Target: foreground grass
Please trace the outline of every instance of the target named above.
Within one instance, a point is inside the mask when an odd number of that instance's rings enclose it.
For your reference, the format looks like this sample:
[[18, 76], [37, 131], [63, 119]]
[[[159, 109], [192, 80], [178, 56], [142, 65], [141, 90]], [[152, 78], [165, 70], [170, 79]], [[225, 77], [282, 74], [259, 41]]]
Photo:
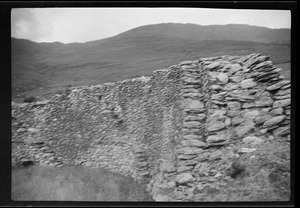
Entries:
[[33, 166], [25, 168], [12, 169], [12, 199], [18, 201], [28, 201], [26, 200], [35, 201], [152, 201], [151, 196], [145, 191], [145, 187], [137, 183], [131, 178], [125, 177], [118, 174], [112, 173], [102, 169], [90, 169], [82, 167], [70, 167], [54, 168], [38, 166]]

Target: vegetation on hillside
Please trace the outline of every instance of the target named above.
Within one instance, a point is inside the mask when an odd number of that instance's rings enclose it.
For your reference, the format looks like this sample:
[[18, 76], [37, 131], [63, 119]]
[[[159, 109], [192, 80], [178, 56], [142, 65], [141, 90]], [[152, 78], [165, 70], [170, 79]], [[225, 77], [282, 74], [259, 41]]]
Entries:
[[[243, 25], [211, 26], [207, 27], [189, 24], [159, 24], [139, 27], [113, 37], [85, 43], [75, 43], [65, 44], [56, 42], [54, 43], [37, 43], [27, 40], [23, 40], [12, 38], [12, 98], [24, 97], [25, 95], [40, 96], [52, 95], [57, 91], [69, 85], [76, 86], [99, 84], [107, 82], [112, 82], [126, 79], [134, 76], [151, 75], [154, 70], [162, 69], [178, 63], [185, 60], [197, 59], [205, 57], [228, 55], [246, 55], [254, 53], [261, 53], [270, 57], [274, 64], [290, 63], [290, 57], [289, 30], [274, 30], [266, 28]], [[290, 70], [287, 68], [283, 68], [283, 73]]]

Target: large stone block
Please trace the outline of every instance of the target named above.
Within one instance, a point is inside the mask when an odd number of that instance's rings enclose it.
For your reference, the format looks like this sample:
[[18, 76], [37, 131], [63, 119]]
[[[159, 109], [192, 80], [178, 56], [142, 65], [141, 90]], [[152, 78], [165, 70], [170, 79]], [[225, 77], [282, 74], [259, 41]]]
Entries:
[[254, 136], [248, 136], [244, 138], [243, 141], [245, 144], [257, 145], [263, 142], [264, 140], [258, 137]]
[[283, 100], [278, 100], [273, 103], [273, 108], [283, 108], [289, 106], [291, 103], [291, 99], [287, 99]]
[[253, 121], [258, 115], [259, 117], [260, 112], [257, 110], [251, 110], [253, 111], [249, 111], [245, 113], [244, 114], [243, 116], [245, 120], [248, 120]]
[[238, 110], [242, 107], [241, 106], [240, 102], [228, 102], [227, 105], [229, 109], [234, 110]]
[[234, 125], [235, 126], [240, 124], [244, 122], [246, 120], [244, 118], [240, 116], [238, 116], [234, 117], [231, 121], [232, 125]]
[[254, 80], [253, 78], [249, 78], [251, 79], [246, 79], [242, 81], [241, 81], [240, 85], [241, 83], [241, 88], [246, 89], [251, 88], [256, 86], [257, 84]]
[[224, 84], [228, 83], [228, 76], [224, 73], [220, 73], [217, 75], [217, 79], [223, 84]]
[[228, 135], [224, 134], [219, 134], [215, 135], [209, 135], [206, 140], [207, 143], [213, 143], [222, 142], [228, 140], [230, 137]]
[[256, 107], [265, 107], [272, 106], [273, 102], [274, 102], [270, 97], [266, 96], [259, 99], [259, 100], [255, 102]]
[[286, 135], [290, 134], [290, 126], [283, 126], [278, 128], [277, 128], [272, 131], [273, 135], [276, 137], [286, 136]]
[[182, 101], [182, 107], [186, 109], [200, 109], [204, 108], [204, 104], [198, 100], [188, 99], [186, 99]]
[[225, 122], [217, 121], [213, 121], [207, 124], [207, 131], [211, 132], [220, 130], [226, 127], [227, 126]]
[[274, 117], [264, 123], [263, 126], [265, 128], [274, 126], [278, 124], [284, 120], [285, 118], [286, 120], [286, 116], [277, 116], [275, 117]]
[[236, 63], [237, 64], [232, 64], [230, 68], [229, 72], [231, 75], [237, 72], [238, 71], [242, 70], [242, 68], [240, 64]]
[[201, 122], [195, 121], [186, 121], [188, 122], [184, 122], [183, 127], [186, 128], [201, 128], [203, 124]]
[[194, 177], [189, 173], [183, 173], [178, 175], [177, 175], [175, 180], [180, 184], [182, 184], [190, 182], [194, 180]]
[[242, 126], [238, 126], [236, 129], [236, 134], [239, 136], [237, 137], [242, 137], [254, 130], [255, 128], [253, 123], [247, 123], [249, 124], [245, 124]]

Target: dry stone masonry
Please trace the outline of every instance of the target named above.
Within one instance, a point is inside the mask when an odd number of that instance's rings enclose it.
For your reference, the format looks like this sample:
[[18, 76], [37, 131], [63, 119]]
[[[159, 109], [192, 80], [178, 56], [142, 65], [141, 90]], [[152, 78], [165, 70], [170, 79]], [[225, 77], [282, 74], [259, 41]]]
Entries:
[[[66, 165], [84, 165], [92, 168], [101, 167], [133, 177], [137, 180], [148, 184], [148, 189], [156, 201], [206, 201], [213, 200], [228, 201], [238, 199], [237, 195], [233, 196], [229, 194], [235, 178], [252, 173], [245, 163], [249, 161], [255, 168], [259, 163], [263, 154], [258, 153], [271, 142], [285, 142], [288, 150], [290, 135], [291, 83], [279, 74], [280, 69], [273, 66], [268, 57], [260, 54], [253, 54], [246, 56], [222, 56], [183, 62], [166, 70], [158, 70], [150, 77], [144, 77], [89, 87], [74, 88], [72, 91], [57, 95], [48, 101], [12, 105], [12, 163], [48, 165], [58, 167]], [[282, 175], [289, 176], [286, 170]]]

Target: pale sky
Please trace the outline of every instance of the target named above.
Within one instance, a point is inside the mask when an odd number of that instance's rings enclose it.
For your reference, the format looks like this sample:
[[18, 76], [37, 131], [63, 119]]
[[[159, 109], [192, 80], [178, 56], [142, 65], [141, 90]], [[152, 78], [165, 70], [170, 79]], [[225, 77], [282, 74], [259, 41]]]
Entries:
[[101, 39], [113, 36], [139, 26], [145, 25], [171, 22], [174, 23], [189, 23], [201, 25], [215, 25], [238, 24], [244, 24], [274, 28], [291, 28], [291, 15], [289, 10], [256, 10], [234, 9], [215, 9], [193, 8], [20, 8], [16, 9], [12, 9], [11, 16], [11, 37], [27, 39], [37, 42], [54, 42], [56, 41], [64, 43], [79, 42], [84, 42]]

